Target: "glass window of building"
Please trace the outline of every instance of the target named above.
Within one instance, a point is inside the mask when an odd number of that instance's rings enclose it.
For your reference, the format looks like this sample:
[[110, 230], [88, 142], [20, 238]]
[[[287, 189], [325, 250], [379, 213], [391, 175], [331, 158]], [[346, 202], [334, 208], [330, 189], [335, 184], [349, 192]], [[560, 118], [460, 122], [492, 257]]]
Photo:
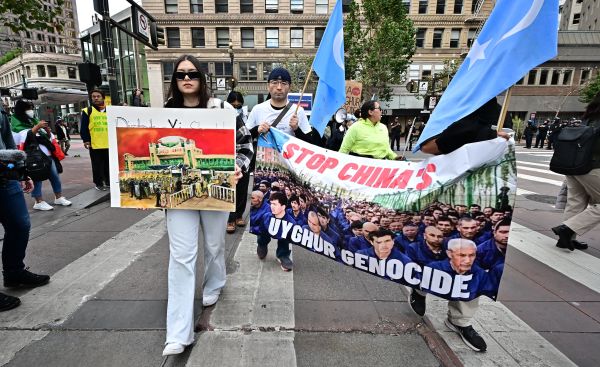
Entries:
[[228, 77], [232, 76], [232, 67], [231, 63], [229, 61], [225, 62], [215, 62], [215, 75], [218, 77]]
[[268, 79], [268, 76], [270, 73], [274, 68], [282, 66], [282, 64], [281, 63], [273, 62], [263, 62], [263, 79], [266, 80]]
[[228, 13], [228, 0], [215, 0], [215, 12], [218, 13]]
[[204, 28], [191, 28], [192, 38], [192, 47], [195, 48], [204, 48], [205, 46], [205, 32]]
[[220, 48], [227, 48], [229, 45], [229, 29], [227, 28], [218, 28], [216, 29], [217, 37], [217, 47]]
[[240, 62], [239, 65], [239, 79], [243, 81], [254, 81], [258, 80], [257, 67], [257, 63], [255, 62]]
[[548, 78], [549, 70], [545, 69], [541, 69], [540, 72], [539, 85], [546, 85], [548, 81]]
[[589, 80], [591, 75], [591, 71], [588, 69], [582, 69], [581, 72], [580, 81], [580, 85], [584, 84]]
[[319, 28], [315, 28], [315, 47], [317, 47], [318, 48], [322, 39], [325, 29], [320, 27]]
[[243, 13], [253, 13], [253, 0], [240, 0], [240, 12]]
[[[31, 78], [31, 68], [30, 66], [26, 66], [26, 74], [27, 78]], [[74, 67], [73, 69], [75, 69]]]
[[429, 0], [419, 0], [419, 4], [418, 13], [421, 14], [425, 14], [427, 13], [428, 1]]
[[462, 14], [463, 8], [463, 0], [455, 0], [454, 4], [454, 8], [453, 10], [454, 14]]
[[416, 47], [424, 47], [426, 30], [425, 28], [418, 28], [416, 32]]
[[190, 0], [190, 13], [196, 14], [201, 13], [203, 13], [203, 0]]
[[241, 44], [242, 48], [254, 48], [254, 28], [241, 28]]
[[442, 40], [444, 29], [442, 28], [435, 28], [434, 30], [432, 47], [435, 48], [440, 48], [442, 44]]
[[575, 13], [573, 17], [572, 24], [575, 25], [580, 23], [581, 14], [579, 13]]
[[174, 14], [178, 13], [178, 0], [165, 0], [164, 3], [165, 9], [165, 13], [168, 14]]
[[166, 28], [167, 43], [167, 47], [170, 48], [179, 48], [181, 47], [180, 40], [180, 32], [179, 28]]
[[37, 65], [37, 76], [40, 77], [46, 77], [46, 70], [44, 65]]
[[343, 13], [347, 13], [350, 12], [350, 6], [352, 5], [353, 1], [354, 0], [342, 0], [342, 11]]
[[444, 14], [445, 12], [445, 6], [446, 1], [444, 0], [437, 0], [436, 7], [436, 14]]
[[315, 13], [318, 14], [328, 14], [329, 7], [328, 0], [316, 0], [315, 5]]
[[174, 71], [174, 61], [164, 61], [162, 62], [163, 74], [163, 80], [166, 81], [170, 81], [172, 75]]
[[302, 13], [303, 11], [303, 4], [304, 0], [290, 0], [290, 9], [292, 13]]
[[536, 82], [538, 69], [534, 69], [530, 71], [527, 77], [527, 84], [530, 85], [534, 85]]
[[475, 28], [469, 28], [468, 32], [467, 41], [467, 46], [470, 47], [471, 47], [474, 41], [476, 35], [477, 29]]
[[76, 68], [72, 67], [68, 67], [67, 70], [68, 78], [72, 79], [76, 79], [77, 77], [77, 73]]
[[56, 77], [58, 76], [57, 71], [57, 67], [53, 65], [49, 65], [47, 66], [48, 72], [48, 76], [51, 77]]
[[293, 48], [299, 48], [303, 47], [303, 28], [291, 28], [290, 33], [290, 47]]
[[553, 70], [551, 76], [550, 84], [553, 85], [558, 85], [560, 77], [561, 71], [559, 70]]
[[459, 46], [461, 29], [460, 28], [456, 28], [451, 30], [450, 47], [451, 48], [458, 48]]
[[279, 46], [279, 29], [277, 28], [266, 28], [266, 47], [269, 48], [278, 48]]
[[410, 12], [410, 5], [411, 1], [409, 0], [402, 0], [402, 4], [404, 7], [407, 14]]
[[265, 12], [268, 13], [278, 13], [278, 0], [265, 0]]
[[569, 69], [568, 69], [564, 71], [563, 76], [562, 84], [565, 85], [570, 85], [572, 84], [572, 80], [573, 70]]
[[476, 13], [480, 0], [473, 0], [472, 2], [471, 9], [471, 13], [474, 14]]

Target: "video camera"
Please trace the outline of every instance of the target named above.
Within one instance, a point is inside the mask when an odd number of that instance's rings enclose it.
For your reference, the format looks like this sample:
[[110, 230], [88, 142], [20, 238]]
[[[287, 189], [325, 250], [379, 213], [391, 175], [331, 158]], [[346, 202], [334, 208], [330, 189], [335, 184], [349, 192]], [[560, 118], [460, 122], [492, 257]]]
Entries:
[[25, 152], [18, 150], [0, 150], [0, 183], [9, 180], [15, 180], [22, 181], [26, 179], [26, 171], [25, 160], [26, 156]]

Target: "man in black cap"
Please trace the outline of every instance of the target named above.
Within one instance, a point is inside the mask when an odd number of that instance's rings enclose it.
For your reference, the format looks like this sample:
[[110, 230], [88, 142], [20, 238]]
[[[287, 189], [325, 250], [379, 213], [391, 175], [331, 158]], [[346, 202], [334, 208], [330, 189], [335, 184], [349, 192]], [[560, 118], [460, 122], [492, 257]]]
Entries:
[[291, 87], [291, 77], [288, 71], [283, 68], [275, 68], [270, 73], [268, 79], [268, 89], [271, 99], [257, 105], [252, 110], [248, 118], [247, 125], [254, 137], [267, 132], [273, 122], [277, 119], [280, 114], [284, 114], [277, 125], [277, 128], [285, 133], [306, 141], [310, 141], [312, 129], [308, 121], [305, 111], [300, 105], [296, 111], [296, 105], [289, 102], [287, 97]]

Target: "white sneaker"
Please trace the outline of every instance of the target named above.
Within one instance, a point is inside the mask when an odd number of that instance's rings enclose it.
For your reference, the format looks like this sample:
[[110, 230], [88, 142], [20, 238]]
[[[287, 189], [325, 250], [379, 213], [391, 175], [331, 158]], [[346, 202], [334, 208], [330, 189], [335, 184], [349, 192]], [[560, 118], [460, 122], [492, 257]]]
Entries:
[[63, 196], [57, 199], [55, 199], [54, 203], [55, 205], [70, 206], [72, 203]]
[[34, 204], [33, 209], [37, 210], [46, 211], [53, 210], [54, 208], [46, 202], [44, 201], [40, 201], [42, 202], [36, 203]]
[[177, 343], [167, 343], [162, 353], [162, 356], [176, 355], [181, 353], [184, 351], [185, 347], [184, 345]]
[[220, 294], [215, 294], [217, 295], [203, 295], [203, 299], [202, 302], [204, 307], [208, 307], [214, 305], [218, 301], [219, 295]]

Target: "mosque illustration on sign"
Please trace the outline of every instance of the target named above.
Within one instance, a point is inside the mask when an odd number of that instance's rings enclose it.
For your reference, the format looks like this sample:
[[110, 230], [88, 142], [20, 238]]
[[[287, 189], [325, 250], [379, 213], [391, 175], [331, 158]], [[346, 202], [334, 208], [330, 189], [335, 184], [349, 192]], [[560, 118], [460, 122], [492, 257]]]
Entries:
[[137, 157], [129, 153], [123, 153], [124, 163], [124, 171], [160, 170], [175, 166], [184, 165], [193, 170], [234, 171], [235, 155], [205, 155], [201, 149], [197, 147], [194, 140], [178, 136], [166, 136], [148, 144], [149, 148], [149, 156], [143, 157]]

